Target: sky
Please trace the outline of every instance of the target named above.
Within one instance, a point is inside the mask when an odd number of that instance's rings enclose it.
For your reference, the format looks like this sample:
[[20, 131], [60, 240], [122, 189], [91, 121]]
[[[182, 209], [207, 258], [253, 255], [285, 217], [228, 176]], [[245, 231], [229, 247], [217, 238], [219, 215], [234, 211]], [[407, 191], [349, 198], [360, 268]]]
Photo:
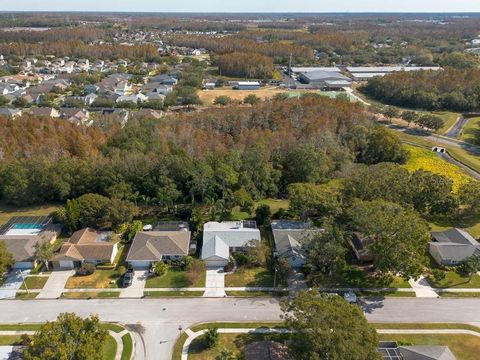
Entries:
[[118, 11], [141, 12], [308, 12], [418, 12], [480, 12], [480, 0], [0, 0], [0, 11]]

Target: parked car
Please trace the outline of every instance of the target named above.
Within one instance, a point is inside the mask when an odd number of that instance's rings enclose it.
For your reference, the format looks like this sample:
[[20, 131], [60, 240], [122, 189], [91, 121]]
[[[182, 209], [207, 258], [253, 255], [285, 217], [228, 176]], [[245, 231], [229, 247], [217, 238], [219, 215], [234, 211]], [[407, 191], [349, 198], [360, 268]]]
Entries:
[[350, 291], [344, 294], [344, 299], [350, 303], [351, 304], [356, 304], [357, 302], [357, 298], [356, 294], [352, 291]]
[[122, 287], [126, 288], [127, 287], [131, 286], [133, 281], [133, 272], [126, 272], [123, 279]]

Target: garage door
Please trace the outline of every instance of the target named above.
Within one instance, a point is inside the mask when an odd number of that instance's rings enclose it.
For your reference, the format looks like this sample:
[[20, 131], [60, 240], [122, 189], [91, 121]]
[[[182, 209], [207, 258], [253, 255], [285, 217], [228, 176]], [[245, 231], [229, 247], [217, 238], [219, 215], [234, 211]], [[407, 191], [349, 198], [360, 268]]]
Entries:
[[221, 260], [215, 260], [211, 259], [213, 260], [205, 260], [205, 263], [207, 267], [223, 267], [227, 265], [228, 263], [229, 262], [223, 259]]
[[33, 267], [33, 266], [32, 262], [16, 262], [14, 265], [14, 269], [32, 269]]
[[136, 269], [148, 269], [150, 266], [151, 262], [149, 261], [131, 261], [130, 260], [129, 265]]
[[74, 264], [73, 261], [64, 260], [59, 262], [59, 265], [61, 269], [72, 269], [74, 268]]

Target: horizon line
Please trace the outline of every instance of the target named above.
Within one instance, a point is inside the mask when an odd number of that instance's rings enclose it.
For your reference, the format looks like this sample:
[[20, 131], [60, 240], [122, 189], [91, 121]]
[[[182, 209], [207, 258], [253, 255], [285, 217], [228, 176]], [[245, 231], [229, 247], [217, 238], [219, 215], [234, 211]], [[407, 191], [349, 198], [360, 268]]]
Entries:
[[397, 11], [393, 12], [371, 11], [339, 11], [317, 12], [307, 12], [272, 11], [267, 12], [255, 11], [224, 11], [220, 12], [204, 11], [140, 11], [118, 10], [0, 10], [0, 13], [59, 13], [106, 13], [115, 14], [119, 13], [140, 14], [287, 14], [299, 14], [303, 15], [310, 14], [314, 15], [317, 14], [480, 14], [480, 11], [470, 11], [472, 12], [464, 11], [455, 12], [449, 11]]

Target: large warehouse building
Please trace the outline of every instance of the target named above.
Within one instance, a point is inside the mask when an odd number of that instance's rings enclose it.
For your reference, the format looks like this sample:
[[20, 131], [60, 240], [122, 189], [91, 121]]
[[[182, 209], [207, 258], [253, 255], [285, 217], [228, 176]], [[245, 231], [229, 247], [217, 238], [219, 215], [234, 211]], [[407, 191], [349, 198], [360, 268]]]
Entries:
[[320, 89], [334, 90], [352, 86], [352, 80], [348, 77], [344, 75], [339, 72], [318, 70], [317, 71], [303, 72], [299, 74], [299, 80], [306, 84], [308, 84], [312, 87]]
[[381, 67], [347, 67], [346, 70], [351, 74], [354, 81], [366, 81], [376, 76], [384, 76], [391, 73], [395, 72], [404, 71], [418, 71], [422, 70], [427, 71], [436, 71], [441, 70], [441, 67], [423, 67], [419, 66], [415, 67], [395, 66], [383, 66]]

